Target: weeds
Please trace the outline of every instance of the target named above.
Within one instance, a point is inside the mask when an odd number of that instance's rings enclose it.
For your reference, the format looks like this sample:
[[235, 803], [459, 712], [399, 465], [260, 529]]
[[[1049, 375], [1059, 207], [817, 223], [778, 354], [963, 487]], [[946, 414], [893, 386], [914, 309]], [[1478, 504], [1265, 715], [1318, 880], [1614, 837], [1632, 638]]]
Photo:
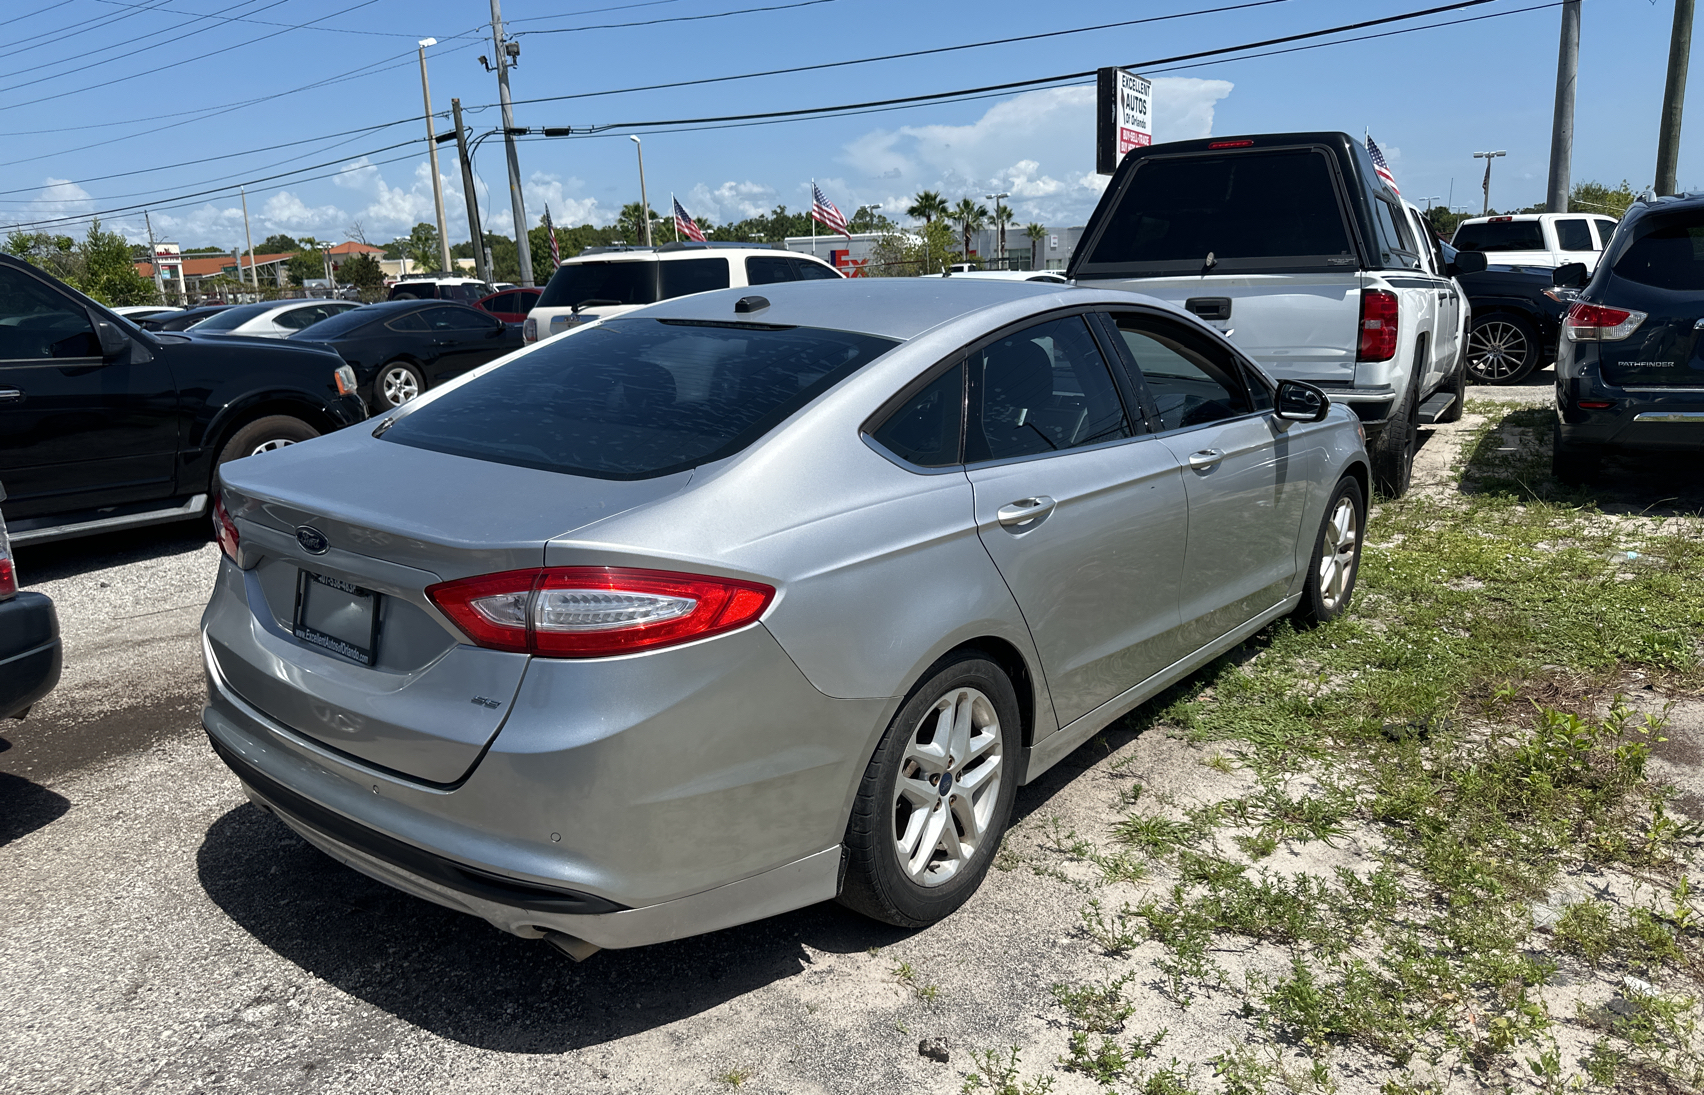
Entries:
[[987, 1089], [991, 1095], [1043, 1095], [1052, 1090], [1055, 1082], [1053, 1077], [1042, 1077], [1019, 1081], [1019, 1048], [1012, 1045], [1004, 1056], [998, 1049], [972, 1050], [971, 1055], [974, 1068], [967, 1076], [961, 1088], [962, 1095]]

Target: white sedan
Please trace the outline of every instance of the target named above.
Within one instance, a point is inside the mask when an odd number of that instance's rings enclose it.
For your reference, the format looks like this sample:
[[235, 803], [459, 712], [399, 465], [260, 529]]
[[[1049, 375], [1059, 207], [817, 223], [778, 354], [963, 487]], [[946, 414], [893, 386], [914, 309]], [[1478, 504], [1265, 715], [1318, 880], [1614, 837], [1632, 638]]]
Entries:
[[297, 299], [266, 302], [230, 307], [195, 325], [196, 334], [236, 335], [275, 338], [285, 338], [320, 321], [361, 306], [353, 302], [330, 300], [301, 300]]

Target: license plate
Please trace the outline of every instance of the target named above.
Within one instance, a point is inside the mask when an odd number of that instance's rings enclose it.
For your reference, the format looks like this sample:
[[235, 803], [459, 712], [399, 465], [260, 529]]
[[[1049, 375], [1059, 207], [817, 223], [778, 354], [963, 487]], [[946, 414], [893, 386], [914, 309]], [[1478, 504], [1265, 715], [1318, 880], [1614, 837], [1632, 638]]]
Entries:
[[327, 652], [366, 666], [374, 665], [379, 629], [378, 594], [340, 579], [299, 570], [294, 631], [296, 637]]

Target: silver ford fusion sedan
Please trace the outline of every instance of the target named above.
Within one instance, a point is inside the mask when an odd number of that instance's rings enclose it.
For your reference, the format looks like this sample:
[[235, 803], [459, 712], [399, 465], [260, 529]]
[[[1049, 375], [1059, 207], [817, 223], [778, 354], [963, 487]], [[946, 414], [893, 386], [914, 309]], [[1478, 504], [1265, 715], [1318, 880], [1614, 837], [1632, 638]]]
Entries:
[[681, 297], [538, 343], [359, 427], [226, 465], [215, 520], [224, 557], [202, 628], [210, 692], [204, 727], [251, 797], [331, 856], [390, 885], [579, 956], [720, 929], [832, 898], [887, 923], [920, 927], [950, 914], [979, 886], [1004, 832], [1016, 791], [1112, 721], [1282, 614], [1319, 622], [1343, 612], [1353, 591], [1369, 486], [1358, 420], [1304, 382], [1272, 383], [1217, 332], [1168, 304], [1118, 291], [954, 278], [780, 284]]

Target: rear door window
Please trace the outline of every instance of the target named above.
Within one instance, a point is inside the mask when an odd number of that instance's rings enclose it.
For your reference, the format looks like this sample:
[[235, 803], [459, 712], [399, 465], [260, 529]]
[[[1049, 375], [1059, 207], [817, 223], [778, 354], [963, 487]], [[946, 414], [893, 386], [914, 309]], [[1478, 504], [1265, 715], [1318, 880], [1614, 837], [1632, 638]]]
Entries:
[[1143, 161], [1130, 177], [1088, 258], [1087, 268], [1152, 273], [1200, 273], [1212, 254], [1214, 272], [1298, 267], [1330, 267], [1353, 264], [1328, 260], [1352, 255], [1351, 238], [1344, 220], [1334, 172], [1323, 150], [1302, 148], [1267, 151], [1151, 158]]
[[660, 262], [661, 300], [717, 289], [730, 287], [730, 272], [727, 260], [721, 257], [689, 259]]
[[1596, 249], [1601, 251], [1607, 247], [1610, 242], [1618, 222], [1609, 218], [1592, 218], [1597, 237], [1597, 244]]
[[599, 478], [638, 479], [668, 474], [733, 455], [834, 385], [897, 345], [895, 340], [850, 332], [737, 323], [618, 318], [549, 342], [404, 416], [380, 436], [386, 441], [498, 463]]
[[1554, 222], [1558, 243], [1558, 249], [1565, 251], [1590, 251], [1594, 250], [1590, 228], [1584, 217], [1575, 219], [1561, 219]]
[[1613, 273], [1617, 276], [1640, 284], [1668, 290], [1695, 292], [1704, 290], [1704, 221], [1690, 217], [1657, 224], [1630, 245], [1615, 263]]
[[1548, 250], [1539, 220], [1516, 221], [1506, 220], [1460, 225], [1452, 241], [1457, 250], [1490, 252], [1509, 251], [1539, 251]]
[[748, 285], [759, 285], [772, 284], [797, 280], [794, 264], [784, 256], [754, 256], [744, 259]]
[[1072, 316], [1036, 325], [1002, 338], [968, 356], [974, 428], [967, 435], [966, 456], [968, 461], [1001, 460], [1062, 451], [1131, 436], [1133, 430], [1107, 365], [1081, 316]]

